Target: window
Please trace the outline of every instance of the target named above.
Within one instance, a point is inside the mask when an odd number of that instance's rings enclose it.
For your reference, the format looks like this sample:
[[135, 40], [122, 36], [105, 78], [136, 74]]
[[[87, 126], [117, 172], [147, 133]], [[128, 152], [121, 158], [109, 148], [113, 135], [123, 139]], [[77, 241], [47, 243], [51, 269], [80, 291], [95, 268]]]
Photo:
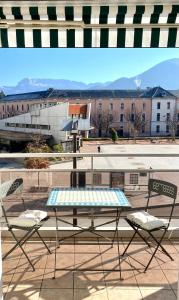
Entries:
[[146, 107], [146, 103], [143, 103], [143, 109], [144, 111]]
[[121, 103], [121, 109], [124, 109], [124, 103]]
[[156, 128], [156, 132], [159, 133], [160, 131], [160, 125], [157, 125]]
[[131, 121], [134, 122], [135, 118], [134, 114], [131, 114]]
[[7, 104], [7, 113], [9, 110], [9, 106]]
[[146, 177], [147, 176], [147, 172], [143, 172], [141, 173], [140, 174], [141, 177]]
[[135, 107], [135, 103], [134, 104], [133, 102], [131, 107], [133, 111]]
[[169, 133], [169, 125], [166, 125], [166, 133]]
[[102, 178], [101, 173], [94, 173], [93, 176], [93, 184], [96, 185], [101, 185], [101, 176]]
[[157, 113], [157, 121], [160, 121], [160, 113]]
[[142, 121], [145, 121], [145, 113], [143, 113], [142, 116]]
[[170, 113], [167, 113], [166, 118], [168, 122], [170, 119]]
[[120, 122], [123, 122], [124, 120], [124, 114], [120, 114]]
[[113, 110], [113, 103], [110, 103], [110, 110]]
[[138, 184], [138, 174], [130, 174], [130, 184]]
[[27, 104], [27, 111], [29, 111], [29, 104]]
[[16, 110], [18, 111], [18, 106], [17, 104]]
[[22, 103], [22, 112], [24, 109], [24, 107]]
[[4, 111], [4, 104], [3, 106], [3, 113]]
[[167, 109], [170, 109], [170, 102], [167, 102]]
[[145, 133], [145, 125], [142, 125], [141, 131], [143, 132], [141, 133]]
[[109, 121], [112, 122], [113, 120], [113, 115], [111, 113], [109, 116]]
[[160, 102], [157, 102], [157, 109], [160, 109]]

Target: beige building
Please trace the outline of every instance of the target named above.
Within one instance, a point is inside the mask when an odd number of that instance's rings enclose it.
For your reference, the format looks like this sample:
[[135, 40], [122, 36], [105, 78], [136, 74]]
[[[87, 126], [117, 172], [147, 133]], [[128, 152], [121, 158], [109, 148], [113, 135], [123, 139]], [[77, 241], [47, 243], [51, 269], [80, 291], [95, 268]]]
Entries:
[[[12, 95], [8, 95], [0, 99], [0, 119], [11, 117], [20, 114], [29, 112], [34, 105], [40, 108], [51, 106], [55, 103], [60, 102], [67, 102], [75, 104], [86, 104], [91, 103], [91, 123], [95, 128], [90, 132], [91, 136], [108, 136], [111, 127], [114, 127], [117, 131], [119, 136], [132, 136], [135, 134], [140, 136], [161, 135], [169, 135], [169, 128], [167, 127], [166, 118], [167, 114], [172, 115], [176, 105], [179, 112], [179, 102], [174, 95], [160, 87], [155, 87], [153, 88], [148, 88], [145, 90], [93, 90], [62, 90], [48, 89], [47, 91], [35, 92]], [[155, 109], [156, 103], [160, 102], [162, 110], [161, 113], [162, 121], [157, 120], [160, 112]], [[159, 130], [159, 125], [162, 129], [162, 131]], [[163, 122], [160, 124], [157, 122]]]

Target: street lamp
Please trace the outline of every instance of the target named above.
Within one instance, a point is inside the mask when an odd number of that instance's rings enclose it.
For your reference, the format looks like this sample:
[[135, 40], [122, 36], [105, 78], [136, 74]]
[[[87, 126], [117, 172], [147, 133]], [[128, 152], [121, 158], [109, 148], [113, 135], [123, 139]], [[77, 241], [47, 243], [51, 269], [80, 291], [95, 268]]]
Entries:
[[[76, 153], [77, 149], [77, 137], [81, 131], [90, 132], [88, 131], [94, 128], [90, 126], [90, 120], [88, 119], [72, 119], [74, 120], [70, 120], [65, 126], [63, 130], [66, 131], [70, 131], [73, 136], [73, 153]], [[77, 165], [77, 158], [75, 157], [73, 157], [73, 170], [76, 170], [73, 172], [72, 170], [71, 175], [71, 186], [73, 187], [77, 187], [78, 184], [77, 179], [77, 171], [76, 173]], [[73, 225], [74, 227], [77, 226], [77, 209], [73, 209]]]

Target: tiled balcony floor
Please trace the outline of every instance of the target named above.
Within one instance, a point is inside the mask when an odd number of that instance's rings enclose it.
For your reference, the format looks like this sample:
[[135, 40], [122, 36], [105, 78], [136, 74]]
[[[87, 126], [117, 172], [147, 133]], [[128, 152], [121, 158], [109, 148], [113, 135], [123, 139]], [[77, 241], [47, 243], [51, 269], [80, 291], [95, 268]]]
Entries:
[[[57, 266], [62, 268], [69, 267], [90, 267], [97, 268], [101, 271], [78, 271], [74, 272], [66, 271], [56, 271], [56, 280], [52, 280], [54, 263], [54, 241], [48, 239], [48, 243], [53, 252], [53, 254], [49, 255], [43, 245], [37, 241], [33, 241], [26, 244], [25, 248], [30, 257], [35, 263], [35, 272], [32, 271], [24, 256], [19, 249], [14, 251], [3, 263], [3, 287], [5, 300], [85, 300], [126, 300], [130, 299], [135, 300], [143, 299], [148, 300], [177, 300], [177, 286], [179, 262], [179, 241], [173, 241], [171, 245], [166, 243], [166, 248], [173, 256], [175, 260], [171, 261], [161, 253], [158, 253], [157, 258], [154, 259], [148, 271], [143, 273], [144, 267], [139, 262], [146, 264], [149, 254], [143, 244], [137, 241], [128, 249], [134, 259], [128, 258], [123, 259], [122, 264], [122, 273], [123, 281], [119, 281], [119, 272], [112, 271], [104, 271], [108, 269], [118, 270], [117, 246], [111, 247], [107, 245], [102, 245], [98, 239], [96, 245], [82, 245], [76, 240], [73, 244], [63, 245], [58, 249]], [[14, 244], [10, 241], [4, 240], [2, 247], [4, 253]], [[126, 241], [121, 240], [120, 251], [123, 251]]]

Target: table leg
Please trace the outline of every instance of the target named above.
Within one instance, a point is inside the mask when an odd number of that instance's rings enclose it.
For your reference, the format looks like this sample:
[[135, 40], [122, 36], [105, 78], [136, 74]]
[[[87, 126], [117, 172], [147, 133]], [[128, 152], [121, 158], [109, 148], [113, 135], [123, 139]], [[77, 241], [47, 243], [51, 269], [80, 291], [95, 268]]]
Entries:
[[118, 208], [117, 207], [116, 218], [116, 226], [115, 231], [112, 242], [112, 248], [114, 244], [115, 237], [117, 237], [117, 242], [118, 252], [119, 266], [120, 276], [120, 280], [124, 280], [122, 279], [121, 264], [120, 252], [119, 247], [119, 240], [118, 227], [120, 216], [120, 212]]
[[56, 229], [56, 238], [55, 253], [54, 268], [54, 274], [53, 279], [55, 279], [56, 271], [56, 267], [57, 253], [57, 249], [59, 245], [58, 236], [58, 223], [57, 214], [57, 210], [58, 209], [54, 208], [55, 215]]

